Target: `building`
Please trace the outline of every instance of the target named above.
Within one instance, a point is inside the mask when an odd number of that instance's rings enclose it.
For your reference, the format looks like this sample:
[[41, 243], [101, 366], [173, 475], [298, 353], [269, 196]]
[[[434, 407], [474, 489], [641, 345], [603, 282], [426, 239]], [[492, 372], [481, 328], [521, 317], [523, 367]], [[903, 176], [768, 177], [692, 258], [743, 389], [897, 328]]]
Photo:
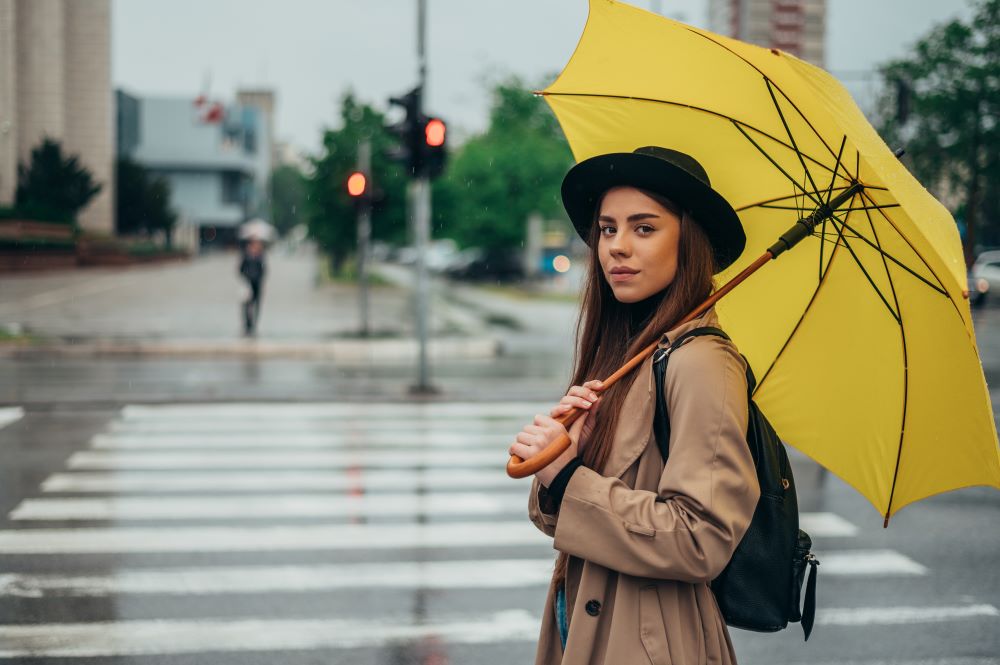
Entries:
[[251, 217], [269, 217], [268, 182], [272, 164], [272, 150], [270, 107], [262, 108], [250, 103], [226, 105], [199, 97], [137, 97], [120, 90], [117, 94], [118, 150], [120, 156], [132, 159], [155, 175], [164, 177], [171, 187], [171, 207], [179, 214], [180, 227], [194, 227], [200, 247], [235, 243], [237, 226]]
[[111, 82], [111, 31], [110, 0], [0, 0], [0, 205], [11, 206], [16, 193], [18, 165], [29, 161], [31, 152], [46, 136], [60, 141], [64, 154], [75, 154], [103, 189], [79, 215], [79, 224], [86, 230], [110, 233], [114, 231], [114, 149], [113, 100]]
[[778, 48], [823, 68], [825, 55], [825, 26], [826, 0], [709, 0], [709, 30], [768, 48]]

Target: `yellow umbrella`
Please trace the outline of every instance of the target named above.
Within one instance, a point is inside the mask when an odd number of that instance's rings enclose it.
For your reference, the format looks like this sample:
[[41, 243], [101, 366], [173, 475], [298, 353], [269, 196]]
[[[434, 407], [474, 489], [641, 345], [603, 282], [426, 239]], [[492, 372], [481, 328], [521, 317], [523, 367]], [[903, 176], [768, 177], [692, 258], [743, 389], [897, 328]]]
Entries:
[[788, 54], [743, 43], [610, 0], [591, 0], [588, 22], [575, 52], [558, 79], [541, 93], [557, 115], [577, 160], [654, 144], [690, 153], [708, 170], [713, 186], [737, 208], [748, 237], [743, 257], [718, 276], [720, 284], [730, 280], [766, 251], [795, 221], [833, 203], [833, 214], [790, 250], [762, 268], [717, 303], [721, 323], [748, 358], [759, 380], [753, 397], [783, 439], [859, 490], [887, 519], [903, 506], [933, 494], [974, 485], [1000, 486], [1000, 451], [989, 396], [976, 346], [960, 239], [952, 216], [909, 173], [871, 127], [844, 88], [828, 73]]

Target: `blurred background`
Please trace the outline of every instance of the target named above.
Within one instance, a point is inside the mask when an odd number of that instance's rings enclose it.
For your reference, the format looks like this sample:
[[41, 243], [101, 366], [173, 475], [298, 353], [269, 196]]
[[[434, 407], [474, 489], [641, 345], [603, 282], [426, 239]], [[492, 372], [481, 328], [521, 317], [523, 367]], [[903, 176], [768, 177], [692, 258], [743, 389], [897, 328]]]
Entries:
[[[587, 1], [334, 0], [0, 0], [0, 516], [0, 659], [61, 662], [506, 663], [531, 661], [552, 549], [524, 520], [524, 486], [503, 476], [506, 444], [533, 414], [547, 410], [567, 388], [585, 250], [562, 209], [558, 186], [574, 158], [553, 114], [539, 95], [569, 59], [587, 19]], [[1000, 373], [1000, 0], [654, 0], [634, 5], [670, 18], [800, 56], [837, 76], [889, 145], [904, 147], [903, 163], [953, 214], [964, 246], [978, 343], [987, 384]], [[833, 563], [821, 568], [821, 623], [806, 650], [797, 635], [760, 636], [733, 631], [741, 662], [998, 664], [1000, 622], [997, 494], [971, 488], [908, 508], [888, 531], [854, 492], [801, 457], [795, 457], [801, 495], [815, 537]]]

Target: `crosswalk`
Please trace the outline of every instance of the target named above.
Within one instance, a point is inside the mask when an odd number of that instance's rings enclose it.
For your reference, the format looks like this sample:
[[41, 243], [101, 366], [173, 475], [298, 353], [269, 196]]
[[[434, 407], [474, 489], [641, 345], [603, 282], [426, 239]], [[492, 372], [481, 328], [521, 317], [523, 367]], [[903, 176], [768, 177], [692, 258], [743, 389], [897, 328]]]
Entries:
[[[0, 531], [0, 558], [13, 564], [0, 571], [0, 606], [6, 619], [0, 625], [0, 658], [26, 662], [63, 658], [130, 659], [185, 657], [184, 662], [216, 663], [220, 657], [279, 652], [314, 654], [331, 662], [398, 662], [380, 654], [435, 645], [425, 663], [452, 663], [443, 655], [466, 644], [501, 649], [501, 662], [531, 662], [554, 552], [548, 539], [526, 519], [527, 481], [513, 481], [504, 474], [507, 444], [522, 425], [548, 406], [531, 403], [362, 404], [251, 404], [128, 406], [9, 512]], [[858, 536], [857, 526], [835, 513], [804, 513], [801, 525], [814, 537], [823, 581], [928, 576], [929, 568], [897, 551], [849, 546]], [[873, 626], [1000, 617], [994, 605], [970, 603], [962, 606], [823, 607], [817, 623], [832, 626]]]

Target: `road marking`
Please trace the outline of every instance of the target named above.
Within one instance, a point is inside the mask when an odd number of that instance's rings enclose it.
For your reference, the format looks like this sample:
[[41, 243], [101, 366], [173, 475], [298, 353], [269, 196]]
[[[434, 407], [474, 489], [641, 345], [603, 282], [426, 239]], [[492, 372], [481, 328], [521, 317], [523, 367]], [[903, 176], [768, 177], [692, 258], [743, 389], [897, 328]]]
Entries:
[[22, 407], [6, 407], [4, 408], [0, 408], [0, 429], [1, 429], [21, 419], [24, 415], [24, 411]]
[[[554, 562], [552, 557], [529, 559], [506, 559], [390, 562], [324, 565], [232, 566], [118, 569], [107, 575], [22, 574], [18, 573], [0, 574], [0, 596], [39, 598], [52, 596], [99, 597], [129, 594], [200, 595], [208, 594], [283, 593], [383, 588], [406, 589], [544, 588], [549, 584]], [[858, 556], [866, 552], [828, 553], [823, 554], [823, 575], [852, 576], [860, 573], [844, 568], [828, 569], [828, 562], [843, 554]], [[900, 574], [899, 567], [878, 574]], [[881, 550], [866, 554], [879, 555]], [[872, 571], [860, 574], [877, 574]]]
[[316, 419], [286, 418], [255, 419], [249, 422], [240, 421], [207, 419], [114, 421], [107, 426], [107, 433], [115, 435], [126, 434], [130, 435], [143, 434], [210, 436], [219, 433], [234, 435], [263, 433], [298, 434], [302, 433], [359, 434], [390, 432], [415, 432], [425, 435], [434, 433], [477, 432], [495, 432], [512, 428], [516, 431], [533, 420], [533, 412], [526, 412], [520, 416], [495, 419], [485, 418], [458, 418], [443, 420], [436, 417], [403, 417], [391, 419], [362, 419], [357, 417]]
[[59, 553], [222, 552], [421, 548], [507, 546], [521, 545], [551, 548], [551, 541], [526, 519], [516, 521], [496, 522], [451, 522], [420, 524], [366, 524], [247, 527], [146, 527], [0, 530], [0, 554]]
[[230, 620], [206, 618], [194, 620], [145, 620], [109, 622], [17, 625], [0, 625], [0, 657], [9, 658], [105, 657], [192, 653], [308, 650], [326, 648], [351, 648], [383, 645], [388, 642], [432, 638], [434, 643], [481, 644], [537, 640], [539, 620], [535, 614], [521, 608], [447, 622], [413, 625], [400, 618], [377, 621], [330, 619], [250, 619]]
[[911, 575], [916, 576], [927, 575], [928, 569], [904, 555], [892, 550], [861, 550], [857, 551], [820, 552], [815, 555], [820, 562], [822, 575], [857, 576]]
[[306, 419], [315, 418], [413, 418], [417, 417], [466, 419], [473, 416], [488, 418], [526, 418], [530, 421], [536, 413], [548, 413], [561, 396], [553, 395], [553, 402], [442, 402], [424, 403], [402, 402], [396, 403], [348, 402], [301, 404], [265, 404], [243, 403], [208, 404], [130, 405], [123, 408], [120, 415], [123, 421], [165, 421], [189, 421], [209, 419], [217, 421], [232, 419], [244, 422], [266, 421], [276, 418]]
[[[334, 619], [249, 619], [143, 620], [108, 622], [0, 625], [0, 658], [106, 657], [194, 653], [309, 650], [327, 648], [352, 648], [383, 645], [387, 642], [428, 638], [431, 644], [486, 644], [536, 640], [540, 618], [525, 609], [513, 609], [461, 620], [414, 625], [399, 620], [369, 621]], [[918, 617], [906, 621], [921, 622], [931, 615], [953, 619], [966, 619], [1000, 614], [992, 605], [962, 607], [866, 609], [852, 608], [820, 611], [816, 622], [827, 625], [837, 625], [833, 619], [860, 614], [865, 616], [864, 625], [895, 624], [900, 611], [916, 617], [915, 610], [923, 611]], [[937, 665], [951, 660], [913, 661]], [[839, 625], [862, 625], [860, 621]], [[967, 665], [967, 659], [953, 661]]]
[[429, 469], [400, 471], [396, 470], [276, 471], [202, 471], [192, 470], [181, 473], [169, 473], [156, 471], [92, 472], [54, 473], [41, 483], [43, 492], [107, 493], [216, 492], [270, 492], [320, 490], [333, 491], [351, 490], [362, 491], [380, 490], [413, 491], [431, 488], [446, 488], [454, 490], [523, 487], [525, 492], [531, 484], [526, 480], [516, 481], [507, 476], [503, 468], [498, 465], [494, 470], [468, 469], [462, 471]]
[[857, 535], [858, 528], [834, 513], [824, 512], [800, 513], [800, 527], [812, 537], [852, 537]]
[[213, 519], [241, 520], [262, 518], [416, 516], [527, 514], [526, 487], [521, 490], [501, 493], [365, 494], [361, 495], [301, 494], [282, 495], [130, 497], [86, 498], [45, 498], [23, 500], [8, 516], [14, 520], [168, 520]]
[[97, 434], [91, 440], [91, 447], [102, 450], [143, 450], [157, 448], [197, 449], [226, 448], [267, 448], [277, 450], [287, 450], [295, 448], [320, 449], [328, 448], [332, 449], [369, 446], [390, 447], [465, 449], [481, 449], [489, 447], [502, 453], [512, 444], [521, 428], [512, 428], [507, 432], [469, 430], [465, 431], [401, 432], [386, 431], [376, 432], [358, 432], [300, 433], [256, 432], [240, 434], [192, 434], [184, 435], [155, 433], [143, 434]]
[[0, 595], [35, 598], [50, 596], [99, 597], [127, 594], [202, 595], [283, 592], [315, 592], [348, 589], [392, 588], [397, 589], [454, 589], [543, 587], [549, 584], [555, 559], [549, 557], [535, 559], [465, 560], [422, 562], [415, 561], [301, 566], [233, 566], [150, 569], [117, 569], [110, 575], [0, 574]]
[[982, 617], [1000, 617], [1000, 611], [994, 606], [986, 604], [944, 607], [891, 607], [875, 608], [867, 607], [821, 610], [817, 611], [817, 623], [828, 625], [850, 626], [889, 625], [935, 622]]
[[460, 449], [446, 452], [430, 450], [375, 450], [361, 449], [354, 451], [319, 452], [296, 450], [269, 452], [218, 451], [176, 452], [131, 451], [123, 452], [95, 450], [79, 451], [72, 454], [67, 461], [67, 466], [72, 469], [126, 470], [131, 469], [250, 469], [254, 468], [285, 469], [341, 468], [350, 467], [378, 468], [445, 467], [491, 467], [504, 469], [509, 458], [505, 447], [498, 446], [495, 450], [470, 450]]

